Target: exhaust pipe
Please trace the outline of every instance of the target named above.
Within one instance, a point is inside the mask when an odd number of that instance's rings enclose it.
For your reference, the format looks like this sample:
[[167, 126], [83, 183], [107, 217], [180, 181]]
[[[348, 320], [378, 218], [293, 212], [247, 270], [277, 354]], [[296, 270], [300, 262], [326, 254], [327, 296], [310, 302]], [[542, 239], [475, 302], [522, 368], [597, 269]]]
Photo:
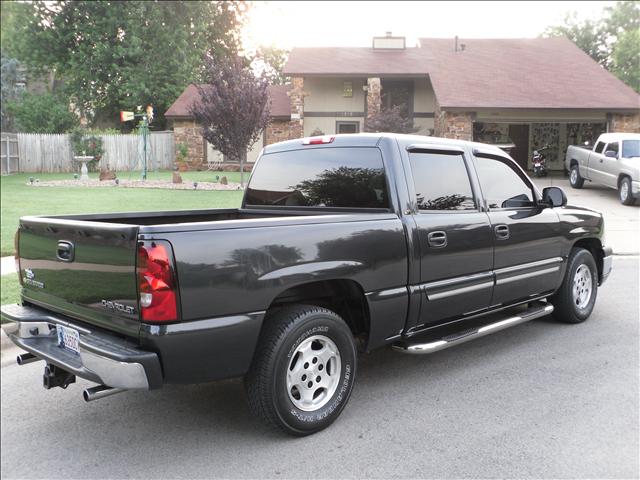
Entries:
[[86, 402], [89, 402], [97, 400], [126, 391], [126, 389], [120, 388], [114, 388], [104, 385], [100, 385], [98, 386], [86, 389], [83, 392], [83, 397]]
[[42, 359], [30, 353], [25, 353], [17, 356], [16, 359], [17, 364], [22, 366], [32, 362], [41, 361]]

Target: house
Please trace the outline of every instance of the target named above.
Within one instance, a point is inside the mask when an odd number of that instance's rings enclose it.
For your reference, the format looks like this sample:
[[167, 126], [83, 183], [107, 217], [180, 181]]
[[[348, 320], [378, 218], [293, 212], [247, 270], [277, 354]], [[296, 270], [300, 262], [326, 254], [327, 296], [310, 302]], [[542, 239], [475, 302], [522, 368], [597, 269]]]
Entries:
[[527, 169], [532, 150], [548, 144], [547, 158], [551, 169], [561, 169], [566, 145], [594, 140], [603, 131], [640, 131], [640, 96], [594, 61], [566, 38], [506, 39], [444, 39], [422, 38], [415, 47], [407, 46], [405, 38], [388, 34], [374, 39], [370, 48], [293, 48], [284, 69], [284, 74], [291, 78], [290, 90], [281, 93], [288, 95], [289, 123], [287, 129], [285, 97], [280, 97], [283, 103], [278, 122], [279, 136], [266, 134], [264, 142], [319, 134], [352, 133], [363, 131], [367, 119], [386, 107], [401, 105], [420, 134], [472, 140], [495, 144], [513, 144], [510, 153], [518, 163]]
[[[222, 162], [226, 159], [217, 150], [202, 137], [202, 127], [197, 124], [190, 111], [192, 105], [199, 100], [199, 93], [197, 87], [191, 83], [166, 112], [165, 116], [174, 132], [174, 142], [177, 149], [180, 144], [186, 144], [188, 153], [187, 158], [191, 169], [205, 169], [208, 162]], [[290, 87], [286, 85], [271, 85], [268, 90], [271, 107], [270, 122], [268, 127], [261, 137], [249, 150], [247, 154], [247, 163], [254, 163], [264, 145], [292, 138], [291, 127], [291, 109], [288, 94]]]

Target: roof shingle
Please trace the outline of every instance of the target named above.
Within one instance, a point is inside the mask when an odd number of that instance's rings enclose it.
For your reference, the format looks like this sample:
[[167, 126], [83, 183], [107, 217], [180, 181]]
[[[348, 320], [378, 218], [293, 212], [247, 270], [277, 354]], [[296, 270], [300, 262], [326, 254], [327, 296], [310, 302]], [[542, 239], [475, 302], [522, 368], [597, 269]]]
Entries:
[[[191, 83], [165, 113], [165, 117], [170, 118], [193, 118], [189, 108], [194, 102], [199, 100], [199, 95], [197, 87]], [[272, 118], [279, 117], [285, 117], [290, 118], [291, 112], [289, 96], [286, 94], [291, 87], [287, 85], [270, 85], [268, 89], [269, 95], [271, 102], [271, 110], [270, 114]]]

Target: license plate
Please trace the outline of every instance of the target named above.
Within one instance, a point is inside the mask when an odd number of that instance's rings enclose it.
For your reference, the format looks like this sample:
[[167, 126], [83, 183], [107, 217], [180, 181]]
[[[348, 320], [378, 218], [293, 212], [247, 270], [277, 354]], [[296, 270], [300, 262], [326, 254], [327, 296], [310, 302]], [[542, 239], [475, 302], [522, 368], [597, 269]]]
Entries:
[[56, 329], [57, 330], [58, 344], [61, 347], [79, 354], [79, 332], [74, 329], [58, 325]]

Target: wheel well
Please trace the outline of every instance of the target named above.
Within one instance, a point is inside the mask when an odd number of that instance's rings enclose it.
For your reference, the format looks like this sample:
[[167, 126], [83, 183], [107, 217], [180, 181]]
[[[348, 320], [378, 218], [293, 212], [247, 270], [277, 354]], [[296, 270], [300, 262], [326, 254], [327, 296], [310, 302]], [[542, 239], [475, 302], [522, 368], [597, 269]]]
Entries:
[[573, 165], [578, 165], [578, 161], [575, 159], [571, 159], [570, 162], [570, 167], [575, 166]]
[[617, 184], [619, 189], [621, 183], [624, 178], [630, 178], [629, 175], [625, 174], [620, 174], [618, 177]]
[[588, 250], [592, 255], [595, 261], [598, 271], [598, 278], [601, 279], [603, 271], [603, 258], [604, 252], [600, 240], [595, 238], [587, 238], [585, 239], [581, 239], [576, 242], [573, 247], [576, 248], [582, 248]]
[[363, 291], [359, 284], [354, 281], [341, 279], [313, 282], [300, 285], [287, 289], [278, 295], [272, 302], [267, 311], [267, 318], [270, 312], [289, 305], [300, 304], [309, 304], [323, 307], [333, 311], [342, 317], [348, 325], [355, 336], [368, 336], [369, 330], [369, 310]]

